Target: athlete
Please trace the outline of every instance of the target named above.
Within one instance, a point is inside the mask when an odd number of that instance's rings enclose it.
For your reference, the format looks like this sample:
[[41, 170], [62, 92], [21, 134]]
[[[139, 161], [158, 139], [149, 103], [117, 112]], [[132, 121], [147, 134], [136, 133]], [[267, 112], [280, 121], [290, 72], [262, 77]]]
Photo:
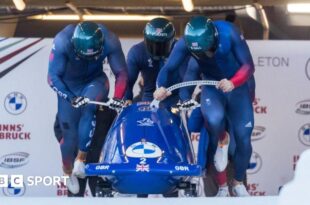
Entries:
[[[90, 22], [82, 22], [76, 25], [69, 25], [57, 34], [54, 40], [54, 44], [49, 58], [48, 83], [57, 94], [58, 98], [58, 116], [63, 138], [61, 145], [61, 150], [64, 174], [70, 176], [70, 180], [67, 183], [68, 189], [74, 194], [79, 193], [79, 187], [77, 177], [84, 178], [85, 160], [90, 146], [96, 123], [96, 114], [97, 106], [88, 104], [89, 99], [98, 101], [107, 100], [109, 89], [109, 82], [107, 77], [103, 71], [103, 62], [106, 57], [116, 78], [114, 97], [109, 100], [110, 107], [116, 110], [122, 108], [122, 101], [127, 85], [127, 68], [124, 56], [119, 39], [103, 25]], [[78, 149], [77, 156], [73, 153]]]
[[[204, 180], [205, 191], [206, 196], [229, 197], [230, 193], [227, 181], [231, 176], [234, 172], [231, 162], [228, 165], [228, 156], [233, 156], [235, 151], [235, 142], [234, 138], [233, 133], [230, 126], [227, 126], [226, 130], [226, 134], [223, 139], [219, 139], [218, 146], [216, 149], [216, 153], [214, 156], [212, 162], [212, 156], [207, 152], [211, 150], [208, 150], [208, 134], [204, 126], [204, 119], [200, 107], [196, 107], [198, 108], [193, 109], [189, 117], [188, 122], [188, 129], [191, 134], [191, 138], [199, 138], [198, 154], [198, 162], [202, 167], [206, 167], [208, 171], [207, 174], [206, 180]], [[247, 82], [251, 95], [251, 101], [253, 102], [255, 98], [255, 81], [254, 76]], [[200, 102], [200, 92], [194, 98], [195, 100]], [[242, 181], [246, 184], [246, 178]], [[207, 154], [207, 161], [206, 159], [205, 154]]]
[[[133, 98], [133, 87], [140, 73], [142, 77], [143, 81], [141, 97], [142, 101], [153, 101], [153, 93], [156, 89], [156, 82], [157, 76], [160, 70], [164, 65], [173, 47], [177, 41], [175, 38], [175, 29], [172, 23], [168, 20], [164, 18], [155, 18], [146, 24], [143, 32], [145, 40], [133, 46], [129, 51], [127, 59], [129, 81], [125, 97], [127, 104], [130, 104]], [[174, 73], [170, 77], [172, 83], [176, 83], [181, 82], [185, 72], [189, 58], [189, 57], [182, 62], [178, 71]], [[168, 107], [175, 105], [179, 99], [178, 93], [175, 93], [165, 100], [161, 105]], [[178, 195], [178, 192], [173, 192], [163, 195], [166, 197], [174, 197]], [[173, 116], [177, 123], [179, 122], [178, 116], [174, 115]]]
[[[176, 42], [175, 35], [175, 30], [173, 24], [165, 18], [155, 18], [146, 24], [143, 34], [144, 34], [144, 41], [141, 42], [133, 46], [129, 51], [127, 59], [129, 81], [126, 93], [125, 98], [130, 105], [133, 98], [133, 87], [140, 73], [142, 77], [143, 81], [142, 92], [142, 101], [153, 101], [153, 93], [156, 88], [156, 82], [157, 76], [160, 70], [163, 66], [171, 51]], [[176, 83], [181, 82], [186, 69], [188, 60], [184, 59], [179, 70], [171, 75], [170, 79], [172, 83]], [[167, 99], [162, 103], [166, 106], [170, 106], [177, 103], [179, 98], [177, 93]]]
[[[207, 86], [203, 86], [201, 97], [201, 109], [205, 122], [205, 126], [210, 136], [211, 150], [214, 155], [220, 137], [221, 140], [226, 133], [225, 133], [227, 118], [231, 125], [236, 143], [236, 150], [233, 157], [233, 161], [236, 171], [233, 182], [233, 194], [237, 196], [250, 196], [242, 182], [245, 176], [252, 151], [251, 140], [251, 134], [254, 122], [253, 111], [249, 89], [246, 82], [253, 76], [254, 70], [254, 65], [250, 51], [244, 38], [233, 24], [223, 21], [212, 21], [206, 17], [202, 16], [193, 17], [187, 24], [184, 33], [184, 37], [180, 39], [174, 48], [168, 61], [159, 74], [157, 81], [159, 87], [154, 94], [154, 99], [163, 100], [170, 94], [166, 89], [170, 84], [168, 78], [168, 74], [178, 69], [179, 65], [185, 57], [190, 56], [194, 58], [192, 65], [188, 68], [184, 77], [184, 81], [199, 79], [200, 75], [204, 80], [215, 80], [220, 81], [216, 87]], [[182, 105], [184, 108], [193, 106], [196, 102], [191, 99], [191, 94], [188, 89], [183, 89], [180, 96], [183, 101]]]

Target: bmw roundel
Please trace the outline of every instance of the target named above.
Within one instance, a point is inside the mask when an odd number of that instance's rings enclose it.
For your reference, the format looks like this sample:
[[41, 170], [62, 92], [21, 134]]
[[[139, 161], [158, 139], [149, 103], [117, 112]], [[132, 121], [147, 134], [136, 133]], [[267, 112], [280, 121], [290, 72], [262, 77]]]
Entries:
[[5, 99], [4, 106], [7, 112], [14, 115], [18, 115], [24, 112], [27, 106], [27, 102], [26, 98], [22, 93], [18, 92], [12, 92], [7, 95]]
[[310, 146], [310, 123], [306, 123], [308, 124], [305, 124], [300, 128], [298, 133], [299, 139], [301, 143], [307, 146]]
[[25, 183], [23, 187], [13, 187], [11, 184], [11, 182], [8, 187], [3, 187], [3, 194], [8, 197], [15, 197], [22, 196], [24, 195], [26, 190], [25, 187]]
[[162, 156], [162, 151], [156, 144], [149, 142], [142, 141], [133, 144], [128, 147], [126, 151], [126, 156], [136, 158], [157, 158]]
[[249, 164], [247, 170], [247, 174], [255, 174], [262, 168], [262, 164], [263, 164], [262, 158], [258, 153], [254, 152], [252, 152], [252, 153]]

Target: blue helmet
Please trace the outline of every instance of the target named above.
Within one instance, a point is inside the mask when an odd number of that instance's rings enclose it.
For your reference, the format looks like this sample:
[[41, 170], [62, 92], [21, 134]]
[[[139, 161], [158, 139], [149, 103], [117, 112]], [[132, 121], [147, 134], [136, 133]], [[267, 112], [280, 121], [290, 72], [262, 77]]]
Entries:
[[159, 59], [168, 57], [172, 48], [173, 43], [175, 39], [174, 40], [175, 34], [175, 29], [172, 23], [168, 20], [164, 18], [155, 18], [146, 24], [144, 31], [144, 41], [147, 49], [151, 56], [155, 59]]
[[200, 58], [201, 57], [205, 56], [212, 57], [212, 55], [215, 51], [217, 46], [218, 35], [217, 30], [212, 21], [212, 20], [206, 17], [202, 16], [196, 16], [191, 19], [186, 25], [184, 33], [184, 37], [187, 47], [191, 53], [195, 56]]
[[76, 54], [83, 59], [92, 60], [94, 59], [101, 54], [103, 50], [104, 38], [103, 32], [101, 30], [97, 24], [93, 22], [80, 22], [76, 27], [73, 34], [72, 39], [73, 46]]

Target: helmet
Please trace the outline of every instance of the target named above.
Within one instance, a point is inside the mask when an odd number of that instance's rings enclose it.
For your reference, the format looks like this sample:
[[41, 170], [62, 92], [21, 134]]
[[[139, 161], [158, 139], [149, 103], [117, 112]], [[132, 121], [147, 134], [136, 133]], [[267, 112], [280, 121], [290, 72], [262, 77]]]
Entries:
[[175, 34], [175, 29], [172, 23], [166, 19], [164, 18], [155, 18], [146, 24], [144, 31], [144, 41], [146, 45], [147, 50], [154, 59], [159, 59], [168, 57], [170, 53], [174, 40]]
[[196, 16], [191, 19], [186, 25], [184, 33], [184, 36], [187, 47], [192, 54], [197, 57], [201, 57], [205, 56], [212, 57], [215, 51], [217, 42], [217, 35], [218, 37], [217, 31], [214, 25], [210, 19], [206, 17], [202, 16]]
[[80, 57], [85, 59], [90, 60], [94, 59], [100, 55], [103, 49], [104, 37], [104, 36], [101, 30], [97, 24], [92, 22], [80, 22], [76, 27], [73, 34], [72, 39], [73, 46], [76, 54]]

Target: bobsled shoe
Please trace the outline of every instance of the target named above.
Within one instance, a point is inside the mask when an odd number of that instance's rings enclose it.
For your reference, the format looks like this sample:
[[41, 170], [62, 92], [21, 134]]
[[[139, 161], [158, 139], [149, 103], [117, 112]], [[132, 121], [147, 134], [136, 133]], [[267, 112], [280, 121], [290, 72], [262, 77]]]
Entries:
[[226, 169], [228, 162], [228, 151], [230, 138], [228, 133], [226, 133], [227, 141], [227, 143], [225, 143], [219, 142], [218, 145], [216, 152], [214, 156], [214, 165], [216, 169], [218, 172], [222, 172]]
[[216, 197], [229, 197], [230, 195], [229, 191], [228, 186], [222, 186], [221, 188], [220, 186], [216, 195]]
[[239, 197], [247, 197], [251, 195], [247, 192], [247, 191], [245, 186], [242, 184], [236, 184], [238, 185], [234, 185], [232, 189], [233, 195]]
[[72, 175], [65, 175], [69, 177], [65, 179], [66, 183], [64, 184], [66, 185], [68, 190], [73, 194], [78, 194], [80, 189], [79, 185], [79, 181], [78, 181], [77, 177], [71, 174]]
[[78, 160], [75, 160], [73, 169], [72, 174], [73, 175], [74, 175], [79, 178], [85, 178], [85, 164], [84, 162], [77, 159]]

